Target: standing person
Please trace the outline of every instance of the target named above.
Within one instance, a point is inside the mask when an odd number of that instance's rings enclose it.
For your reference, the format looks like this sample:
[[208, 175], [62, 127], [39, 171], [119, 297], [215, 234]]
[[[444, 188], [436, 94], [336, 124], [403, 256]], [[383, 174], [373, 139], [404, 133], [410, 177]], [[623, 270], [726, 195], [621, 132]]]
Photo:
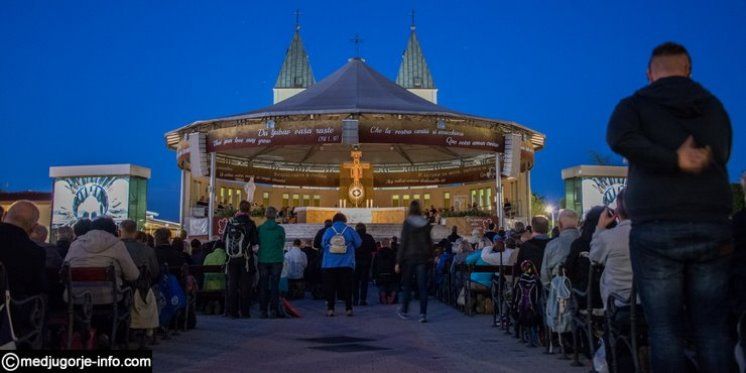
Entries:
[[322, 279], [326, 296], [327, 316], [334, 316], [334, 311], [337, 293], [345, 303], [346, 316], [353, 316], [352, 290], [355, 262], [355, 250], [362, 245], [362, 240], [356, 231], [346, 225], [347, 220], [345, 215], [337, 212], [332, 219], [332, 225], [324, 234], [322, 240], [323, 251], [322, 262]]
[[160, 274], [160, 270], [156, 254], [154, 249], [143, 244], [136, 239], [138, 231], [136, 222], [132, 220], [124, 220], [119, 224], [120, 237], [131, 257], [137, 267], [146, 266], [150, 274], [151, 280], [151, 284], [156, 282]]
[[627, 211], [632, 222], [630, 245], [632, 265], [649, 330], [653, 371], [687, 371], [687, 361], [683, 342], [686, 335], [693, 337], [699, 369], [710, 372], [730, 371], [732, 347], [727, 328], [727, 289], [731, 254], [733, 250], [731, 227], [728, 220], [731, 208], [731, 194], [726, 167], [731, 152], [732, 132], [730, 121], [720, 101], [703, 87], [691, 79], [691, 59], [683, 45], [667, 42], [653, 49], [646, 74], [650, 84], [619, 102], [608, 123], [607, 140], [610, 147], [630, 162], [627, 184]]
[[0, 261], [5, 267], [9, 289], [12, 297], [19, 299], [40, 294], [44, 291], [45, 251], [29, 239], [29, 235], [37, 224], [39, 217], [39, 210], [32, 202], [23, 200], [11, 205], [0, 224]]
[[373, 255], [376, 249], [376, 244], [372, 235], [366, 233], [366, 226], [362, 223], [358, 223], [355, 229], [362, 240], [361, 246], [355, 250], [355, 267], [353, 289], [353, 303], [355, 306], [360, 305], [364, 306], [367, 305], [367, 295], [370, 278], [370, 273]]
[[227, 266], [228, 282], [228, 289], [226, 303], [226, 316], [233, 318], [250, 318], [250, 290], [253, 278], [255, 274], [253, 248], [258, 242], [258, 235], [256, 225], [250, 217], [250, 203], [242, 200], [239, 204], [239, 210], [227, 223], [222, 240], [225, 244], [226, 251], [229, 257]]
[[307, 260], [307, 265], [304, 273], [304, 277], [306, 285], [306, 289], [310, 291], [313, 299], [322, 299], [323, 297], [321, 286], [321, 257], [320, 250], [312, 247], [308, 245], [308, 241], [304, 241], [301, 250], [306, 256]]
[[431, 227], [428, 222], [423, 216], [419, 200], [414, 200], [410, 203], [408, 215], [404, 222], [401, 237], [401, 245], [397, 255], [396, 272], [402, 274], [403, 295], [401, 307], [398, 312], [400, 318], [407, 319], [411, 292], [412, 277], [416, 277], [420, 300], [420, 310], [419, 321], [423, 323], [427, 322], [427, 300], [428, 296], [427, 285], [427, 264], [432, 255]]
[[[222, 266], [226, 264], [228, 258], [222, 241], [215, 241], [213, 249], [210, 253], [205, 256], [203, 263], [204, 266]], [[225, 289], [226, 285], [225, 275], [222, 273], [205, 273], [204, 276], [203, 290], [208, 291], [221, 291]], [[206, 304], [204, 309], [207, 314], [222, 314], [222, 306], [219, 301], [211, 301]]]
[[258, 227], [259, 233], [259, 247], [258, 256], [260, 279], [259, 283], [260, 289], [260, 310], [262, 318], [267, 318], [269, 309], [269, 317], [276, 318], [278, 314], [279, 306], [279, 288], [284, 259], [284, 248], [286, 237], [284, 228], [276, 223], [277, 211], [274, 207], [268, 207], [265, 212], [266, 221]]
[[316, 234], [313, 241], [313, 247], [320, 251], [318, 252], [323, 252], [323, 245], [322, 241], [324, 234], [328, 228], [332, 227], [332, 221], [328, 219], [324, 221], [324, 225]]

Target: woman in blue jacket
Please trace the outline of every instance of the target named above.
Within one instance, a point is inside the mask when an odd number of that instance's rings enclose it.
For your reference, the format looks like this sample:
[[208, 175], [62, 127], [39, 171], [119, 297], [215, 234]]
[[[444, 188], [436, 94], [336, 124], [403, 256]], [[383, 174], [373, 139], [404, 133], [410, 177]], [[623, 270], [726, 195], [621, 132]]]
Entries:
[[346, 225], [347, 220], [345, 215], [341, 213], [336, 213], [332, 220], [332, 226], [326, 229], [322, 238], [323, 255], [322, 260], [322, 280], [326, 296], [327, 306], [327, 316], [334, 316], [334, 308], [336, 301], [336, 294], [345, 301], [346, 315], [352, 317], [352, 287], [355, 264], [355, 250], [363, 244], [361, 238], [355, 230]]

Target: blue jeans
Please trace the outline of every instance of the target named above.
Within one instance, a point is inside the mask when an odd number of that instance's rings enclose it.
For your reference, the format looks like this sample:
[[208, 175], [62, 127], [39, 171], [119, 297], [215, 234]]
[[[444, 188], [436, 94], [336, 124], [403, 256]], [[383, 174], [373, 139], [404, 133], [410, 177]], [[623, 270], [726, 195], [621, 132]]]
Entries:
[[401, 279], [403, 288], [401, 310], [403, 313], [407, 313], [409, 309], [409, 304], [411, 297], [412, 277], [416, 277], [417, 286], [418, 286], [420, 306], [420, 314], [425, 315], [427, 314], [427, 302], [428, 298], [427, 279], [427, 269], [425, 263], [411, 263], [413, 264], [402, 263], [402, 275]]
[[684, 337], [695, 343], [699, 370], [705, 372], [728, 372], [731, 366], [733, 346], [730, 342], [727, 325], [728, 309], [727, 295], [732, 247], [732, 234], [730, 225], [717, 223], [657, 221], [633, 225], [630, 235], [630, 253], [636, 284], [649, 328], [652, 370], [656, 372], [686, 372], [688, 368], [684, 350]]
[[278, 263], [259, 263], [258, 267], [259, 267], [260, 278], [259, 282], [260, 292], [260, 311], [263, 315], [267, 314], [268, 308], [272, 312], [276, 314], [279, 308], [279, 286], [280, 278], [283, 266], [282, 262]]

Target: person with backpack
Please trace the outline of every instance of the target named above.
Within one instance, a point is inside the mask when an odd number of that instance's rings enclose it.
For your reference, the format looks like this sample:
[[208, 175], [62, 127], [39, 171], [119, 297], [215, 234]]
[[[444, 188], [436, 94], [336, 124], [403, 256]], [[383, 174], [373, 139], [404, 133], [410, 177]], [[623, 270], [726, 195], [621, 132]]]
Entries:
[[284, 228], [276, 223], [277, 211], [275, 207], [268, 207], [265, 212], [266, 221], [259, 228], [259, 246], [258, 257], [260, 278], [259, 282], [260, 292], [260, 310], [262, 318], [274, 318], [278, 317], [279, 307], [280, 280], [282, 272], [284, 259], [284, 249], [286, 237]]
[[327, 229], [322, 238], [323, 254], [322, 260], [323, 282], [326, 295], [327, 317], [333, 317], [337, 294], [345, 303], [346, 316], [353, 316], [352, 289], [355, 264], [355, 252], [362, 244], [362, 239], [356, 231], [346, 225], [347, 219], [343, 213], [336, 213], [332, 220], [332, 226]]
[[222, 240], [224, 242], [228, 260], [227, 266], [228, 284], [226, 299], [226, 316], [233, 318], [250, 318], [250, 291], [252, 279], [255, 274], [253, 247], [258, 244], [257, 227], [249, 215], [251, 204], [245, 200], [240, 202], [238, 211], [235, 216], [229, 219], [226, 225]]
[[420, 310], [419, 321], [423, 323], [427, 322], [427, 300], [428, 296], [427, 283], [427, 264], [432, 256], [431, 226], [423, 216], [419, 200], [414, 200], [410, 203], [408, 215], [404, 222], [401, 237], [401, 244], [397, 254], [396, 272], [402, 274], [403, 295], [401, 307], [398, 312], [398, 316], [403, 319], [408, 319], [408, 310], [411, 297], [411, 290], [412, 278], [416, 277], [417, 285], [419, 290]]

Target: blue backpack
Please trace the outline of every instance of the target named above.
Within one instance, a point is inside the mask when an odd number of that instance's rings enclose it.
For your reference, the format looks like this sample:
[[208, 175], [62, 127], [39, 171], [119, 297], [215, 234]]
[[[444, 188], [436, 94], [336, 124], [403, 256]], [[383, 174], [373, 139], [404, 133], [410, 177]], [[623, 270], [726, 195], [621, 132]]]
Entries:
[[158, 285], [159, 290], [158, 295], [159, 322], [162, 327], [167, 327], [171, 325], [172, 321], [180, 311], [184, 310], [186, 306], [186, 297], [184, 292], [180, 285], [177, 277], [172, 274], [166, 273], [161, 278]]

